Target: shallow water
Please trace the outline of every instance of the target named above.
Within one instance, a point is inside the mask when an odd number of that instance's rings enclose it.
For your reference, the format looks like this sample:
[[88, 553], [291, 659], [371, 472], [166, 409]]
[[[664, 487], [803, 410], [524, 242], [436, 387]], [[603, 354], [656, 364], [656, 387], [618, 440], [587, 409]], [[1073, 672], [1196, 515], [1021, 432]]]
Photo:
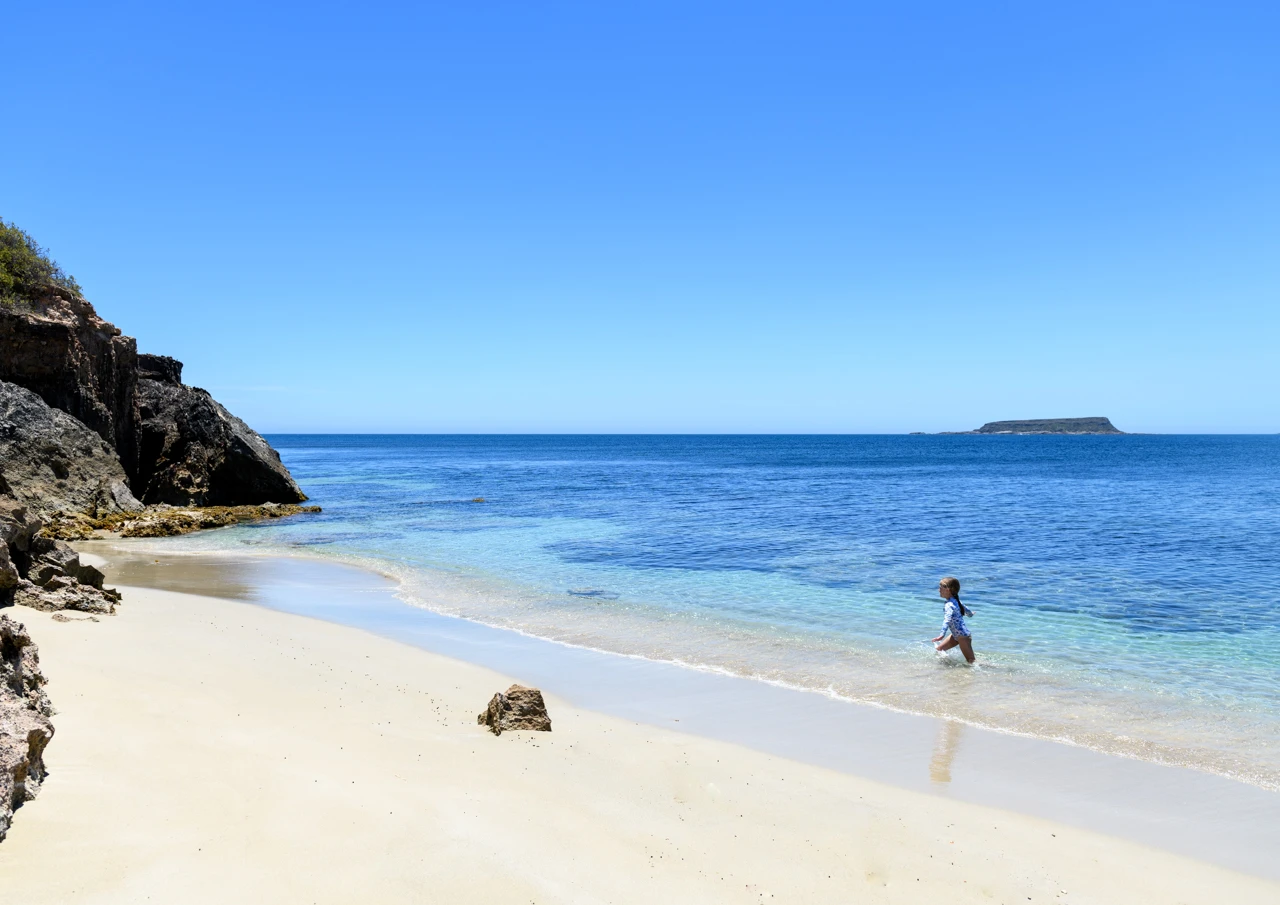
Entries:
[[[400, 594], [412, 603], [557, 640], [748, 676], [871, 703], [1213, 772], [1280, 789], [1280, 661], [1268, 650], [1280, 627], [1269, 585], [1280, 547], [1280, 437], [584, 437], [272, 436], [285, 461], [325, 514], [178, 538], [167, 549], [276, 549], [374, 565], [402, 580]], [[972, 669], [924, 644], [941, 626], [936, 580], [947, 573], [961, 577], [980, 662]]]

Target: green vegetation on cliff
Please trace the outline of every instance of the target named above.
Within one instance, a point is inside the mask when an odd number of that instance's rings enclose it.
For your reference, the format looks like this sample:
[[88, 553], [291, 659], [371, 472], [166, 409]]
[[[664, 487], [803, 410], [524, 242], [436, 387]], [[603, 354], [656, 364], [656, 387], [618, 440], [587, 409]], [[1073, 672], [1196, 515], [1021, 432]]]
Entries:
[[79, 293], [81, 289], [72, 276], [63, 271], [41, 246], [27, 233], [16, 226], [0, 218], [0, 304], [9, 306], [31, 302], [50, 287], [57, 287]]

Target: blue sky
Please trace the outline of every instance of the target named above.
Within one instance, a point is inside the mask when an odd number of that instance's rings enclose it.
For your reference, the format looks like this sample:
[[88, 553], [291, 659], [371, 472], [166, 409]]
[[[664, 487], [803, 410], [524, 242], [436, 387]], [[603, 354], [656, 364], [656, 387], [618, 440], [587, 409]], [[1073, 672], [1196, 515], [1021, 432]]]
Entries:
[[1264, 3], [685, 3], [293, 4], [27, 4], [5, 11], [6, 99], [0, 155], [0, 215], [30, 230], [81, 283], [99, 311], [150, 350], [183, 359], [187, 376], [262, 431], [878, 432], [965, 429], [993, 419], [1104, 414], [1129, 431], [1280, 432], [1280, 6]]

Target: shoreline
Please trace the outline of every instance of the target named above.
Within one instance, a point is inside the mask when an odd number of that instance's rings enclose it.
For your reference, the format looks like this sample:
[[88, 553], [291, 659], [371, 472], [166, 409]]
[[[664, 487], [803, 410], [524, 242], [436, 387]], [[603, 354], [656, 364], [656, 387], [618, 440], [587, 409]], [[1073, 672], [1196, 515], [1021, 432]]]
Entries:
[[[337, 624], [234, 599], [126, 587], [125, 603], [115, 617], [58, 623], [47, 612], [18, 613], [37, 635], [58, 714], [47, 785], [22, 811], [0, 853], [6, 896], [31, 905], [58, 902], [346, 902], [375, 898], [384, 902], [847, 902], [851, 896], [884, 903], [913, 903], [941, 895], [959, 901], [1274, 902], [1278, 884], [1142, 845], [1003, 810], [897, 788], [888, 784], [582, 708], [550, 692], [552, 733], [511, 732], [495, 738], [474, 722], [487, 697], [516, 677]], [[300, 606], [315, 588], [295, 582], [286, 596]]]
[[1280, 869], [1266, 853], [1280, 847], [1280, 794], [1214, 774], [1098, 752], [1085, 747], [979, 727], [698, 668], [580, 647], [434, 612], [398, 599], [393, 577], [317, 558], [200, 553], [147, 554], [104, 543], [98, 549], [114, 553], [121, 581], [179, 590], [199, 590], [359, 629], [462, 661], [514, 674], [586, 710], [739, 745], [769, 754], [923, 793], [981, 804], [1113, 835], [1280, 881]]
[[[903, 626], [897, 626], [894, 646], [852, 652], [833, 646], [790, 647], [779, 656], [767, 632], [753, 633], [751, 626], [709, 630], [662, 619], [655, 613], [596, 607], [562, 611], [552, 597], [526, 596], [526, 590], [497, 576], [442, 564], [404, 562], [375, 553], [318, 554], [305, 545], [295, 549], [283, 545], [183, 546], [183, 539], [144, 541], [141, 548], [112, 538], [88, 542], [143, 560], [145, 549], [159, 556], [198, 556], [213, 561], [288, 559], [310, 562], [321, 568], [342, 566], [376, 574], [397, 585], [396, 597], [408, 606], [556, 645], [720, 675], [904, 715], [959, 723], [978, 731], [1078, 748], [1093, 753], [1201, 773], [1280, 794], [1280, 779], [1275, 758], [1258, 755], [1270, 749], [1264, 727], [1239, 720], [1226, 726], [1197, 723], [1205, 714], [1185, 702], [1151, 697], [1152, 689], [1133, 690], [1122, 681], [1080, 685], [1076, 676], [1060, 677], [1026, 660], [1011, 660], [1007, 650], [983, 651], [978, 667], [982, 680], [950, 669], [958, 663], [937, 660], [930, 645], [905, 644]], [[902, 647], [912, 648], [906, 661], [899, 657]], [[780, 666], [777, 656], [791, 659]]]

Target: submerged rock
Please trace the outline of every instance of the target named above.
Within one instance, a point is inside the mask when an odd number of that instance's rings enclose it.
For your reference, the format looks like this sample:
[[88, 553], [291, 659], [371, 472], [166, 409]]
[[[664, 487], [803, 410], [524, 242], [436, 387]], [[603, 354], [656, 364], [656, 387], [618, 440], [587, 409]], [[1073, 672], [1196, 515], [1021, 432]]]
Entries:
[[45, 777], [43, 752], [55, 732], [48, 718], [54, 712], [44, 689], [45, 679], [39, 669], [38, 652], [24, 626], [5, 615], [0, 615], [0, 840], [4, 839], [16, 809], [36, 796]]
[[83, 512], [98, 516], [143, 508], [141, 504], [130, 492], [124, 468], [115, 450], [99, 435], [65, 412], [50, 406], [36, 393], [12, 383], [0, 381], [0, 465], [4, 469], [8, 488], [17, 499], [37, 513], [46, 515], [60, 511]]
[[503, 731], [518, 730], [551, 731], [551, 722], [540, 690], [513, 684], [507, 691], [494, 694], [485, 711], [478, 715], [478, 724], [486, 726], [496, 735], [500, 735]]
[[140, 420], [139, 469], [134, 486], [145, 503], [164, 503], [180, 506], [225, 506], [300, 502], [307, 499], [282, 463], [278, 454], [262, 437], [216, 402], [206, 391], [180, 383], [182, 364], [169, 357], [139, 355], [138, 403]]

